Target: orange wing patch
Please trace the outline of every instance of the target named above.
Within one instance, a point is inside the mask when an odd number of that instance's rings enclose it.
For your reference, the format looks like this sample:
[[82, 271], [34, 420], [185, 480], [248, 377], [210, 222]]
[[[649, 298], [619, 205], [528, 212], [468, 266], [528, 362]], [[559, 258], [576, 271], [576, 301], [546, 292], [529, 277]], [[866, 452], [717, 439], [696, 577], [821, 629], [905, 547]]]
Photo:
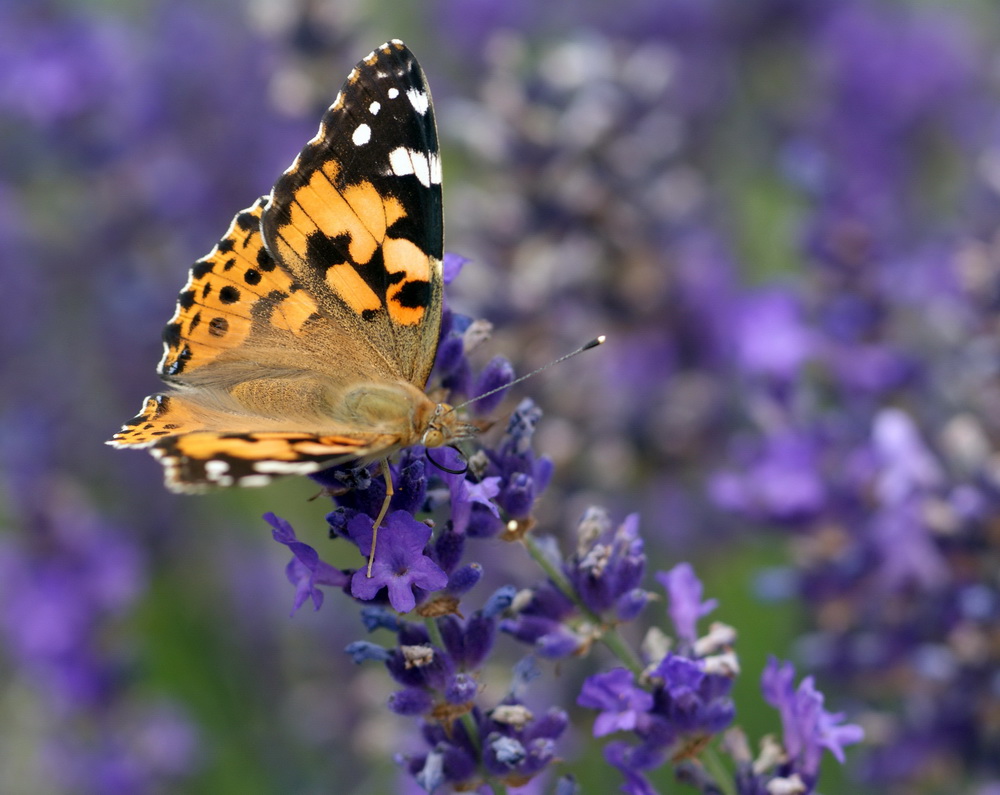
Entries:
[[300, 461], [305, 457], [321, 457], [325, 459], [347, 454], [353, 454], [369, 445], [372, 440], [343, 435], [329, 435], [325, 436], [303, 432], [256, 432], [223, 434], [216, 432], [205, 431], [188, 433], [171, 440], [170, 450], [186, 457], [198, 459], [206, 459], [222, 457], [240, 458], [259, 462], [264, 461], [290, 462]]
[[260, 218], [267, 199], [261, 198], [250, 208], [237, 214], [225, 236], [209, 255], [198, 261], [191, 269], [187, 283], [180, 293], [174, 315], [163, 331], [164, 353], [158, 368], [160, 375], [168, 380], [206, 365], [227, 351], [245, 343], [257, 322], [267, 322], [269, 327], [283, 329], [299, 337], [308, 321], [318, 316], [318, 305], [294, 280], [290, 274], [278, 266], [263, 246], [260, 230]]
[[187, 403], [180, 401], [175, 401], [169, 396], [158, 394], [145, 398], [141, 411], [135, 417], [122, 426], [121, 430], [114, 434], [108, 444], [118, 448], [132, 447], [137, 448], [147, 447], [167, 436], [178, 433], [195, 425], [196, 428], [201, 424]]
[[426, 307], [421, 303], [408, 300], [408, 291], [411, 285], [424, 285], [431, 280], [431, 263], [426, 254], [416, 245], [407, 239], [387, 239], [383, 246], [383, 257], [387, 272], [393, 276], [402, 276], [398, 281], [391, 279], [386, 299], [388, 312], [393, 322], [402, 325], [416, 325], [423, 319]]
[[[403, 241], [387, 238], [387, 230], [406, 215], [403, 204], [395, 197], [381, 195], [372, 183], [365, 181], [338, 189], [337, 184], [341, 169], [335, 159], [328, 159], [310, 175], [308, 180], [295, 190], [288, 210], [288, 221], [278, 226], [276, 246], [278, 255], [286, 261], [300, 260], [312, 263], [325, 270], [324, 279], [328, 287], [358, 315], [379, 310], [383, 302], [370, 283], [378, 281], [376, 274], [368, 274], [368, 280], [361, 275], [365, 267], [374, 267], [372, 260], [378, 250]], [[425, 282], [430, 278], [425, 254], [420, 254], [424, 264], [421, 279]], [[402, 272], [398, 266], [389, 270], [390, 274]], [[405, 322], [412, 324], [420, 320], [412, 317]]]

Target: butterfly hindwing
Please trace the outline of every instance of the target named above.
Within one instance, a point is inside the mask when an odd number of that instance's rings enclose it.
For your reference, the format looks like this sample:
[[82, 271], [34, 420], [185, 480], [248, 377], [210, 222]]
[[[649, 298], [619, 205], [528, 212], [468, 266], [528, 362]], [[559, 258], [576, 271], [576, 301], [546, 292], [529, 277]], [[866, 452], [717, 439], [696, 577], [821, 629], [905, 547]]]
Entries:
[[349, 436], [328, 436], [306, 433], [252, 431], [241, 433], [194, 432], [166, 439], [152, 448], [152, 453], [165, 467], [166, 485], [176, 491], [192, 493], [205, 491], [212, 487], [266, 485], [277, 476], [317, 472], [340, 460], [353, 460], [366, 449], [366, 444], [381, 447], [384, 441], [375, 436], [364, 440]]
[[392, 374], [423, 388], [433, 363], [440, 327], [443, 235], [440, 158], [434, 114], [426, 79], [412, 54], [401, 42], [393, 41], [374, 51], [356, 66], [321, 122], [320, 129], [274, 186], [270, 202], [263, 213], [262, 228], [267, 249], [317, 298], [321, 312], [352, 330], [353, 337], [370, 341]]
[[243, 417], [206, 405], [196, 397], [172, 393], [154, 395], [145, 399], [139, 414], [123, 426], [110, 442], [115, 447], [148, 448], [165, 467], [167, 485], [175, 491], [198, 492], [213, 486], [243, 485], [254, 486], [264, 485], [278, 475], [311, 473], [342, 460], [350, 460], [392, 448], [398, 441], [397, 436], [363, 429], [327, 427], [317, 431], [289, 427], [297, 423], [274, 418]]

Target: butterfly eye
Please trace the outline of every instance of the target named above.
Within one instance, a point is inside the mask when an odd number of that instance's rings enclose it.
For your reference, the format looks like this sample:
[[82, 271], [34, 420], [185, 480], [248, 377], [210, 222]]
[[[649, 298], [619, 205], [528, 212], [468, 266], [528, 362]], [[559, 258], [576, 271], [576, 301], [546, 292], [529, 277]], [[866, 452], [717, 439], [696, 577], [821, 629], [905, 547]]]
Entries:
[[432, 424], [425, 432], [421, 441], [422, 444], [427, 447], [439, 447], [445, 444], [445, 436], [440, 428]]

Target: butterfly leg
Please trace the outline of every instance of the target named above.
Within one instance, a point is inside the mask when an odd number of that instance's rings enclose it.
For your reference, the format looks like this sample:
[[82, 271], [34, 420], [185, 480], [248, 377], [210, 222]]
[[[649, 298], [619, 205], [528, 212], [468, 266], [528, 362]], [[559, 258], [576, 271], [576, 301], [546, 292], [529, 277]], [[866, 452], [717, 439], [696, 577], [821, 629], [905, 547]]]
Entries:
[[384, 457], [381, 461], [381, 469], [386, 485], [386, 493], [382, 506], [378, 515], [373, 524], [373, 534], [367, 570], [367, 577], [371, 578], [376, 545], [377, 533], [379, 527], [387, 512], [392, 497], [394, 493], [388, 459]]

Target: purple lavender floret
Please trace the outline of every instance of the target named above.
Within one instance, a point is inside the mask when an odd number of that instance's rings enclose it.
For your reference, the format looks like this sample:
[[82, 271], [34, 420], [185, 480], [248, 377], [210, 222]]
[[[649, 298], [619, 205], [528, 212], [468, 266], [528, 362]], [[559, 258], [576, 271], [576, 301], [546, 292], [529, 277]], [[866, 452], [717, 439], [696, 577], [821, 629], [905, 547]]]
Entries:
[[425, 642], [402, 644], [391, 653], [390, 657], [386, 662], [386, 668], [394, 680], [406, 688], [420, 688], [432, 691], [442, 692], [449, 686], [456, 671], [455, 662], [450, 655]]
[[669, 653], [650, 674], [650, 680], [663, 683], [655, 689], [655, 704], [651, 712], [666, 719], [671, 730], [682, 736], [716, 735], [731, 723], [735, 714], [735, 709], [730, 696], [733, 680], [731, 676], [706, 672], [703, 661]]
[[663, 763], [663, 756], [651, 756], [646, 749], [640, 746], [635, 746], [623, 741], [614, 741], [605, 746], [604, 753], [605, 759], [622, 773], [625, 781], [620, 790], [628, 795], [659, 795], [651, 783], [641, 771], [655, 769]]
[[[677, 778], [706, 794], [720, 792], [719, 772], [690, 761], [699, 755], [709, 741], [731, 726], [736, 711], [729, 693], [740, 668], [731, 648], [736, 633], [727, 626], [714, 623], [705, 637], [697, 637], [697, 620], [715, 607], [714, 601], [703, 601], [701, 584], [688, 564], [681, 564], [656, 576], [670, 593], [670, 613], [682, 641], [680, 654], [668, 651], [639, 678], [622, 666], [590, 676], [584, 683], [577, 704], [599, 711], [592, 728], [595, 738], [615, 733], [631, 735], [633, 740], [615, 739], [604, 748], [607, 761], [620, 770], [625, 780], [622, 792], [644, 794], [657, 792], [646, 774], [670, 760]], [[773, 742], [765, 743], [760, 760], [752, 761], [742, 733], [733, 728], [726, 732], [724, 747], [738, 765], [734, 783], [740, 795], [766, 795], [778, 791], [810, 793], [817, 779], [820, 754], [826, 748], [842, 763], [844, 746], [859, 742], [863, 735], [859, 727], [842, 723], [843, 715], [831, 715], [822, 709], [823, 699], [807, 677], [796, 691], [791, 685], [795, 674], [790, 664], [780, 665], [772, 660], [762, 678], [765, 699], [780, 709], [784, 731], [784, 750]]]
[[355, 664], [360, 664], [363, 662], [371, 660], [382, 662], [386, 662], [391, 658], [391, 653], [388, 649], [373, 643], [365, 641], [357, 641], [351, 643], [345, 648], [345, 652], [350, 656]]
[[289, 548], [293, 555], [286, 568], [286, 578], [297, 588], [293, 602], [292, 615], [309, 599], [313, 600], [314, 609], [319, 610], [323, 603], [324, 593], [316, 586], [321, 585], [340, 587], [346, 586], [350, 579], [346, 574], [322, 561], [314, 548], [298, 540], [290, 523], [272, 513], [266, 513], [263, 518], [273, 527], [272, 535], [275, 540]]
[[[296, 589], [292, 613], [296, 612], [307, 599], [312, 599], [315, 609], [319, 609], [323, 602], [323, 593], [317, 586], [322, 585], [345, 588], [350, 583], [350, 592], [356, 599], [367, 601], [383, 598], [399, 612], [409, 612], [430, 592], [442, 589], [449, 585], [449, 575], [426, 553], [432, 530], [426, 524], [418, 521], [405, 511], [397, 511], [387, 515], [378, 533], [377, 552], [370, 579], [364, 564], [353, 572], [339, 570], [322, 561], [314, 548], [297, 540], [294, 530], [288, 522], [270, 513], [263, 517], [272, 525], [274, 538], [291, 549], [294, 556], [287, 566], [286, 575]], [[373, 521], [367, 514], [356, 512], [347, 523], [343, 531], [358, 547], [359, 552], [366, 560], [371, 546]], [[368, 613], [369, 619], [374, 622], [380, 613]], [[347, 513], [338, 513], [337, 517], [347, 517]], [[468, 571], [474, 575], [475, 569], [473, 565]]]
[[527, 597], [526, 603], [517, 610], [514, 617], [504, 619], [500, 624], [501, 631], [524, 643], [532, 644], [536, 653], [544, 658], [557, 659], [575, 654], [584, 647], [585, 641], [565, 622], [577, 614], [577, 609], [572, 600], [550, 582], [545, 582], [533, 589]]
[[476, 586], [482, 578], [484, 571], [481, 565], [477, 563], [469, 563], [457, 569], [449, 574], [449, 578], [444, 590], [448, 594], [455, 597], [460, 597]]
[[[553, 473], [553, 465], [550, 459], [536, 457], [531, 446], [534, 430], [541, 418], [541, 411], [530, 399], [525, 398], [518, 405], [509, 420], [505, 434], [496, 450], [484, 450], [488, 462], [483, 476], [499, 477], [500, 488], [495, 501], [508, 517], [515, 520], [529, 518], [535, 500], [548, 485]], [[484, 525], [479, 532], [484, 535], [499, 532], [503, 526], [498, 520]]]
[[731, 676], [707, 672], [703, 661], [669, 654], [647, 677], [649, 690], [635, 684], [632, 673], [622, 668], [592, 676], [585, 682], [577, 704], [602, 711], [594, 723], [593, 734], [597, 737], [620, 731], [631, 731], [640, 741], [636, 744], [616, 742], [605, 749], [610, 763], [629, 772], [629, 786], [647, 786], [638, 771], [657, 768], [669, 757], [681, 758], [702, 745], [706, 739], [722, 731], [731, 723], [735, 711], [729, 695], [732, 683]]
[[[448, 584], [448, 575], [424, 552], [432, 532], [431, 528], [404, 511], [388, 513], [377, 533], [375, 557], [370, 578], [365, 567], [356, 570], [351, 580], [351, 592], [357, 599], [372, 600], [382, 588], [387, 588], [389, 603], [399, 612], [408, 612], [416, 606], [414, 587], [429, 591], [439, 590]], [[373, 522], [367, 515], [358, 514], [348, 523], [348, 532], [362, 554], [366, 556], [371, 547], [373, 534]]]
[[782, 745], [772, 738], [766, 738], [757, 757], [753, 758], [746, 738], [741, 731], [734, 729], [726, 733], [724, 748], [737, 764], [735, 782], [738, 795], [769, 795], [774, 792], [792, 792], [807, 795], [816, 791], [822, 750], [828, 750], [841, 764], [844, 759], [843, 748], [862, 741], [864, 733], [860, 726], [843, 723], [843, 715], [827, 713], [823, 708], [823, 696], [814, 689], [811, 676], [806, 678], [794, 688], [795, 671], [790, 662], [782, 663], [771, 657], [760, 680], [765, 699], [780, 712], [783, 730]]
[[423, 687], [412, 686], [399, 690], [390, 695], [387, 705], [392, 712], [399, 715], [413, 717], [418, 717], [431, 711], [434, 705], [434, 694], [429, 690]]
[[639, 514], [631, 514], [616, 528], [612, 529], [605, 514], [595, 522], [589, 515], [582, 520], [578, 532], [580, 536], [577, 552], [565, 564], [565, 571], [576, 593], [587, 608], [600, 614], [616, 606], [620, 598], [632, 593], [642, 581], [646, 560], [643, 541], [638, 532]]
[[[335, 533], [348, 538], [345, 525], [357, 512], [376, 517], [381, 509], [386, 492], [384, 477], [379, 469], [373, 469], [370, 465], [361, 467], [355, 466], [333, 467], [311, 476], [313, 480], [335, 495], [338, 508], [326, 517]], [[389, 511], [400, 510], [415, 513], [424, 510], [427, 493], [428, 464], [423, 447], [418, 445], [402, 451], [389, 466], [394, 492], [390, 502]]]
[[455, 616], [443, 616], [439, 621], [439, 627], [447, 651], [460, 667], [465, 670], [475, 670], [482, 666], [493, 647], [496, 630], [496, 620], [488, 616], [482, 611], [477, 611], [465, 621]]
[[812, 677], [805, 677], [796, 689], [794, 683], [795, 670], [790, 662], [781, 663], [772, 656], [762, 676], [762, 691], [767, 701], [778, 710], [781, 716], [785, 749], [788, 755], [787, 766], [811, 786], [818, 778], [820, 760], [823, 750], [828, 750], [840, 763], [844, 761], [843, 747], [862, 741], [864, 733], [858, 725], [843, 724], [844, 714], [826, 712], [823, 708], [824, 696], [815, 689]]
[[472, 397], [476, 399], [470, 407], [476, 416], [490, 416], [500, 405], [506, 396], [507, 390], [503, 388], [515, 380], [515, 374], [513, 366], [508, 359], [502, 356], [494, 356], [487, 364], [475, 379], [471, 388]]
[[456, 675], [466, 677], [466, 672], [478, 670], [484, 663], [492, 648], [495, 635], [495, 619], [481, 611], [477, 611], [465, 621], [453, 615], [441, 616], [437, 622], [444, 645], [443, 649], [431, 645], [425, 626], [411, 622], [399, 621], [397, 630], [400, 647], [390, 653], [386, 660], [387, 668], [395, 680], [407, 687], [419, 687], [442, 692], [466, 689], [466, 685], [453, 682]]
[[678, 637], [689, 645], [693, 644], [697, 638], [697, 621], [716, 608], [717, 600], [713, 599], [702, 601], [703, 588], [700, 579], [695, 575], [693, 567], [687, 563], [680, 563], [667, 572], [657, 572], [655, 576], [667, 592], [669, 604], [668, 611]]
[[483, 522], [482, 516], [484, 512], [493, 516], [496, 522], [489, 521], [491, 527], [499, 523], [500, 519], [499, 511], [494, 501], [500, 491], [501, 478], [497, 476], [484, 477], [476, 481], [470, 480], [463, 468], [463, 457], [455, 450], [448, 447], [434, 453], [435, 458], [440, 464], [439, 475], [448, 487], [448, 493], [452, 530], [457, 533], [481, 537], [487, 534], [477, 529]]
[[487, 771], [514, 786], [527, 782], [549, 765], [555, 758], [555, 740], [561, 736], [568, 724], [568, 717], [562, 709], [552, 708], [537, 719], [532, 712], [513, 698], [509, 698], [489, 712], [479, 731], [484, 738], [483, 763]]
[[471, 368], [466, 357], [466, 332], [473, 334], [473, 319], [463, 315], [457, 315], [445, 306], [442, 316], [441, 336], [435, 360], [434, 371], [440, 375], [442, 385], [451, 394], [464, 399], [471, 391], [472, 376]]
[[425, 753], [399, 758], [421, 786], [433, 788], [447, 783], [462, 788], [476, 784], [484, 776], [495, 777], [516, 786], [526, 783], [555, 760], [555, 739], [566, 729], [566, 713], [554, 708], [536, 719], [515, 695], [528, 678], [520, 675], [508, 696], [487, 713], [474, 704], [480, 690], [479, 673], [493, 647], [498, 615], [513, 603], [514, 591], [507, 585], [496, 592], [466, 620], [454, 615], [441, 615], [434, 621], [442, 646], [432, 643], [427, 625], [404, 620], [388, 621], [381, 610], [369, 611], [365, 625], [370, 629], [395, 628], [398, 644], [394, 650], [368, 643], [352, 643], [346, 651], [357, 661], [369, 660], [383, 661], [391, 677], [401, 686], [389, 699], [389, 708], [396, 714], [422, 718], [421, 733], [430, 749]]
[[467, 535], [454, 529], [453, 522], [447, 522], [433, 541], [433, 553], [434, 557], [443, 570], [450, 573], [455, 571], [463, 559], [467, 541]]
[[635, 685], [633, 673], [624, 668], [615, 668], [607, 672], [593, 675], [586, 680], [577, 699], [577, 705], [601, 711], [594, 723], [593, 736], [600, 737], [618, 731], [632, 731], [647, 723], [646, 716], [653, 706], [653, 696], [645, 690]]
[[445, 252], [442, 264], [443, 280], [446, 286], [451, 284], [460, 274], [465, 265], [472, 260], [452, 252]]
[[[420, 729], [422, 738], [431, 751], [422, 754], [397, 756], [396, 761], [407, 769], [427, 792], [433, 792], [435, 788], [446, 783], [462, 783], [474, 778], [478, 768], [478, 754], [475, 741], [470, 737], [465, 722], [457, 721], [446, 727], [439, 723], [424, 721]], [[478, 727], [481, 715], [477, 707], [471, 713], [474, 723]]]

